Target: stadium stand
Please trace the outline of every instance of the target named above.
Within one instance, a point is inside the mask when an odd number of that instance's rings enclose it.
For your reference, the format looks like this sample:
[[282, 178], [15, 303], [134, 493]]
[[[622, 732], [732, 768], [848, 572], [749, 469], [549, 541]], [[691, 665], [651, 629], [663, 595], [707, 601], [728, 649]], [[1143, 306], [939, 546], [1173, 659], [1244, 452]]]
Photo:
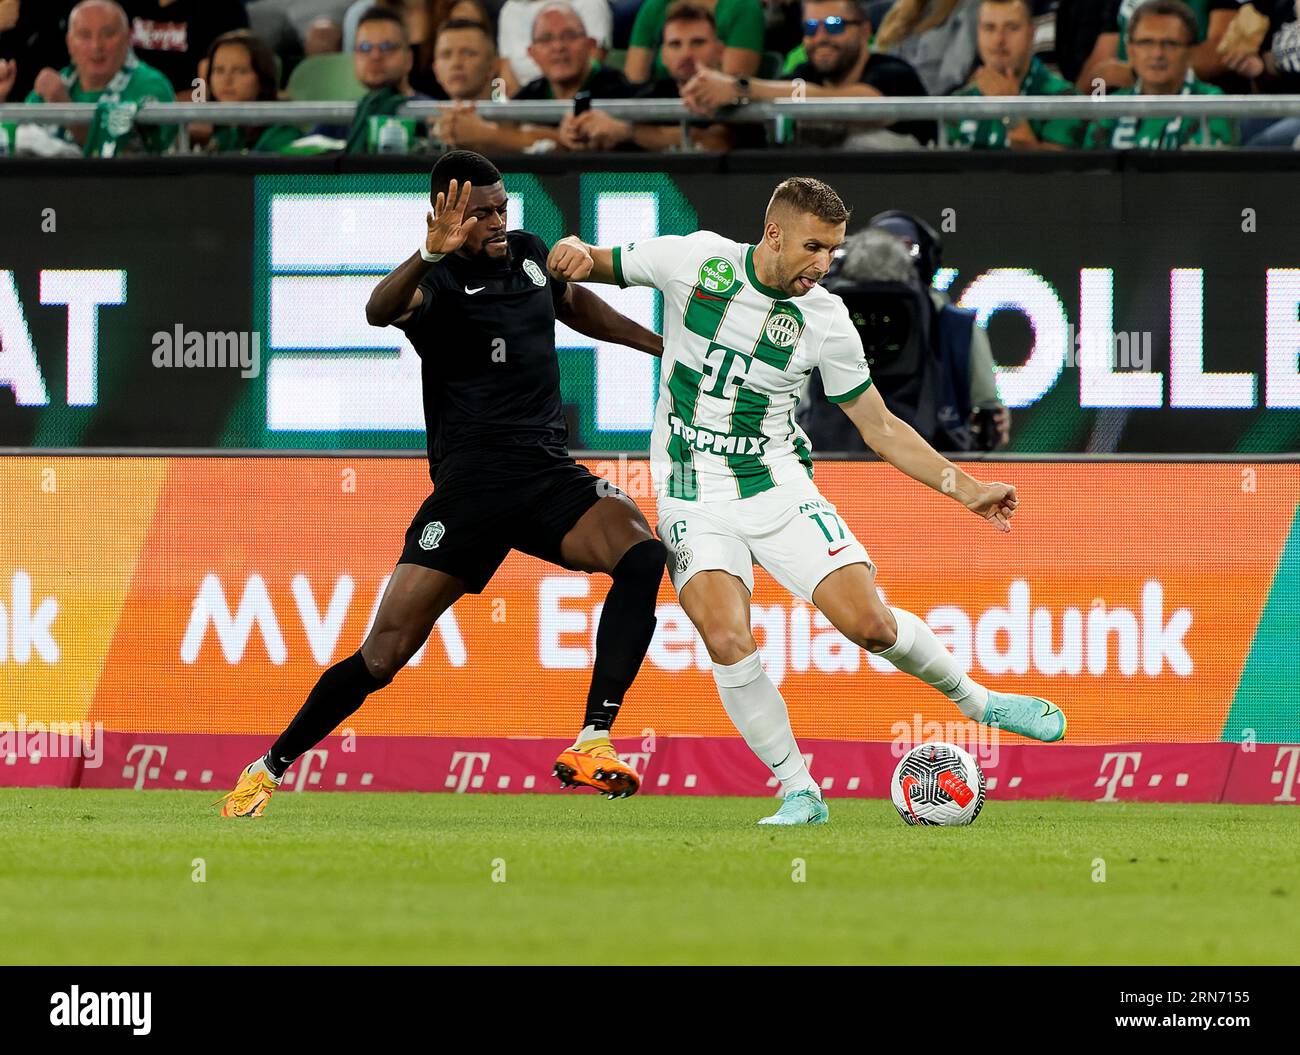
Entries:
[[[204, 125], [170, 135], [158, 109], [168, 94], [147, 84], [155, 56], [171, 88], [186, 87], [180, 98], [206, 98], [194, 84], [216, 25], [243, 22], [274, 51], [285, 98], [298, 103], [361, 102], [369, 91], [357, 76], [356, 24], [376, 8], [405, 25], [411, 66], [387, 116], [415, 129], [405, 148], [428, 152], [468, 143], [489, 152], [614, 149], [730, 149], [759, 146], [752, 133], [783, 149], [915, 150], [919, 147], [995, 150], [1224, 148], [1291, 149], [1300, 137], [1300, 115], [1288, 105], [1300, 86], [1300, 26], [1292, 0], [1258, 0], [1264, 9], [1234, 0], [1107, 0], [1099, 7], [1077, 0], [805, 0], [797, 5], [770, 0], [707, 0], [723, 50], [720, 63], [704, 62], [685, 81], [672, 77], [660, 48], [672, 5], [658, 0], [642, 3], [628, 49], [608, 49], [611, 6], [557, 0], [509, 0], [498, 11], [481, 0], [387, 0], [377, 5], [258, 0], [239, 13], [229, 5], [201, 9], [181, 0], [129, 0], [125, 8], [98, 0], [89, 9], [122, 12], [132, 46], [115, 69], [141, 70], [121, 97], [102, 78], [80, 83], [68, 51], [70, 2], [42, 7], [0, 2], [0, 104], [82, 102], [113, 109], [114, 126], [132, 125], [107, 148], [97, 141], [95, 156], [188, 151], [205, 145]], [[605, 107], [586, 123], [612, 122], [593, 139], [575, 138], [559, 110], [474, 107], [507, 99], [529, 104], [571, 98], [585, 91], [599, 99], [682, 100], [682, 108], [616, 111]], [[469, 20], [495, 33], [497, 55], [472, 58], [473, 72], [447, 75], [461, 83], [449, 93], [435, 69], [439, 28]], [[0, 146], [11, 154], [67, 154], [85, 141], [40, 131], [57, 126], [32, 110], [9, 109]], [[946, 98], [972, 100], [959, 116], [942, 109], [888, 110], [885, 100]], [[230, 119], [257, 128], [298, 128], [301, 114], [273, 110]], [[346, 50], [314, 54], [313, 30], [337, 26]], [[538, 13], [574, 23], [519, 45], [521, 26], [535, 38]], [[845, 107], [763, 108], [783, 100], [844, 100]], [[459, 109], [398, 113], [425, 100], [460, 104]], [[257, 152], [286, 147], [286, 137], [257, 138]], [[353, 136], [355, 150], [379, 149], [374, 135]], [[668, 146], [662, 121], [676, 120], [680, 134]], [[1105, 102], [1108, 108], [1073, 106], [1071, 98]], [[704, 135], [733, 124], [745, 132]], [[545, 75], [520, 80], [533, 65]]]

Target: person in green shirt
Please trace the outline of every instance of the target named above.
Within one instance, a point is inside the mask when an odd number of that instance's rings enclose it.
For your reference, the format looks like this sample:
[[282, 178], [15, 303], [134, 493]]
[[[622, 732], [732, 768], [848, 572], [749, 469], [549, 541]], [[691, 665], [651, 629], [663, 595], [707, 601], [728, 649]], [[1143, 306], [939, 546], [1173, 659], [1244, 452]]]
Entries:
[[[717, 32], [724, 45], [721, 72], [746, 78], [757, 73], [764, 49], [765, 18], [762, 0], [704, 0], [714, 10]], [[672, 0], [645, 0], [638, 12], [632, 29], [623, 71], [629, 82], [640, 83], [669, 76], [658, 55], [667, 12]]]
[[45, 67], [37, 76], [34, 88], [25, 101], [30, 104], [57, 103], [97, 103], [97, 110], [90, 124], [56, 129], [53, 134], [69, 143], [79, 144], [85, 156], [110, 157], [129, 152], [161, 153], [170, 147], [176, 136], [176, 127], [137, 125], [134, 118], [141, 105], [153, 101], [170, 102], [176, 99], [169, 80], [159, 71], [138, 60], [130, 48], [130, 27], [122, 7], [110, 0], [84, 0], [71, 11], [66, 42], [72, 64], [60, 71]]
[[[1034, 29], [1031, 6], [1028, 0], [982, 0], [977, 23], [977, 46], [981, 61], [967, 85], [952, 94], [959, 96], [1036, 96], [1076, 94], [1073, 85], [1047, 68], [1033, 53]], [[1055, 150], [1081, 147], [1086, 121], [1073, 119], [1039, 120], [1008, 119], [968, 120], [948, 124], [948, 141], [969, 147], [989, 149], [1038, 149]]]
[[[1190, 10], [1178, 0], [1153, 0], [1140, 8], [1129, 26], [1128, 46], [1137, 80], [1135, 86], [1114, 91], [1115, 96], [1155, 95], [1207, 95], [1222, 94], [1221, 88], [1198, 81], [1191, 67], [1190, 52], [1196, 38], [1196, 23]], [[1088, 129], [1085, 145], [1090, 148], [1123, 150], [1132, 148], [1174, 150], [1189, 144], [1203, 144], [1203, 129], [1208, 126], [1211, 145], [1223, 145], [1236, 143], [1236, 130], [1233, 121], [1220, 118], [1208, 120], [1190, 116], [1182, 117], [1119, 118], [1093, 122]]]
[[[209, 49], [206, 63], [208, 95], [210, 101], [228, 103], [262, 101], [275, 101], [278, 97], [277, 71], [274, 53], [262, 40], [249, 31], [240, 29], [223, 34], [215, 39]], [[214, 153], [240, 152], [278, 153], [306, 134], [299, 128], [286, 125], [256, 126], [195, 126], [191, 127], [191, 138], [197, 141], [206, 135], [208, 151]]]
[[[429, 98], [411, 89], [409, 78], [415, 60], [407, 30], [401, 16], [390, 9], [372, 7], [362, 17], [357, 27], [353, 54], [356, 77], [368, 92], [357, 102], [354, 119], [345, 136], [347, 153], [374, 152], [383, 149], [380, 137], [388, 118], [394, 118], [401, 106], [411, 100]], [[407, 140], [403, 152], [410, 148], [414, 139], [423, 139], [426, 135], [423, 124], [403, 119], [397, 119]]]
[[[1133, 86], [1135, 77], [1128, 44], [1132, 19], [1147, 0], [1108, 0], [1108, 7], [1103, 19], [1103, 26], [1076, 84], [1081, 91], [1090, 92], [1096, 79], [1103, 81], [1109, 89]], [[1218, 49], [1238, 9], [1241, 0], [1186, 0], [1188, 9], [1194, 20], [1196, 30], [1191, 51], [1191, 67], [1199, 78], [1208, 81], [1219, 80], [1229, 69]]]

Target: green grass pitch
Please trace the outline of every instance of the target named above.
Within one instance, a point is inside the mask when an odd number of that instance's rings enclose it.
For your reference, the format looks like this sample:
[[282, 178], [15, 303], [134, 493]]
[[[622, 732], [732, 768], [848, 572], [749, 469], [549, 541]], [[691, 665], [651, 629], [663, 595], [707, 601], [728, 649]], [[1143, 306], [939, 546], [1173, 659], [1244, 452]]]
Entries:
[[626, 963], [1300, 963], [1300, 857], [1295, 810], [1288, 807], [991, 801], [970, 829], [908, 828], [885, 800], [833, 800], [829, 827], [775, 831], [753, 825], [773, 805], [766, 800], [643, 796], [613, 803], [586, 793], [545, 796], [349, 793], [280, 794], [259, 821], [222, 821], [207, 806], [213, 795], [190, 792], [2, 789], [0, 801], [0, 961], [9, 964], [474, 963], [567, 963], [595, 957]]

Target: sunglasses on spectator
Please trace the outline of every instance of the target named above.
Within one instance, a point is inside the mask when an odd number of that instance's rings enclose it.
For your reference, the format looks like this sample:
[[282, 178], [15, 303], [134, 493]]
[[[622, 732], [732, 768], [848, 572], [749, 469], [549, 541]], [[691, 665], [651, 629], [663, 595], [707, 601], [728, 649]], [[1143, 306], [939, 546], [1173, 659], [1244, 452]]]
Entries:
[[570, 29], [557, 34], [546, 34], [538, 36], [533, 39], [533, 44], [543, 46], [557, 42], [572, 44], [584, 38], [586, 34], [582, 32]]
[[846, 19], [840, 16], [830, 16], [823, 19], [807, 19], [803, 21], [804, 36], [811, 37], [816, 35], [819, 27], [824, 26], [827, 34], [834, 36], [842, 34], [848, 26], [861, 25], [862, 19]]
[[1166, 39], [1138, 38], [1130, 41], [1130, 46], [1137, 49], [1146, 50], [1177, 51], [1191, 46], [1186, 42]]
[[387, 54], [401, 49], [406, 46], [400, 42], [386, 41], [376, 43], [367, 41], [368, 42], [358, 42], [355, 46], [356, 51], [363, 54], [369, 54], [376, 50], [383, 54]]

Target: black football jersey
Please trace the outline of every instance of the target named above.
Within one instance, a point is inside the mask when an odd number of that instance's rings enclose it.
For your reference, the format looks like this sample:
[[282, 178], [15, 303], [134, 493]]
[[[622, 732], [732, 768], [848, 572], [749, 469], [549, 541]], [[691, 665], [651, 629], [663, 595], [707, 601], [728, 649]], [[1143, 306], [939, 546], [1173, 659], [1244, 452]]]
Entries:
[[508, 256], [499, 262], [450, 254], [433, 266], [421, 284], [425, 302], [401, 326], [421, 358], [423, 397], [431, 475], [439, 462], [452, 455], [476, 451], [499, 451], [522, 445], [543, 446], [565, 454], [566, 434], [554, 337], [556, 311], [568, 284], [550, 276], [546, 269], [547, 247], [539, 237], [521, 229], [507, 233]]

